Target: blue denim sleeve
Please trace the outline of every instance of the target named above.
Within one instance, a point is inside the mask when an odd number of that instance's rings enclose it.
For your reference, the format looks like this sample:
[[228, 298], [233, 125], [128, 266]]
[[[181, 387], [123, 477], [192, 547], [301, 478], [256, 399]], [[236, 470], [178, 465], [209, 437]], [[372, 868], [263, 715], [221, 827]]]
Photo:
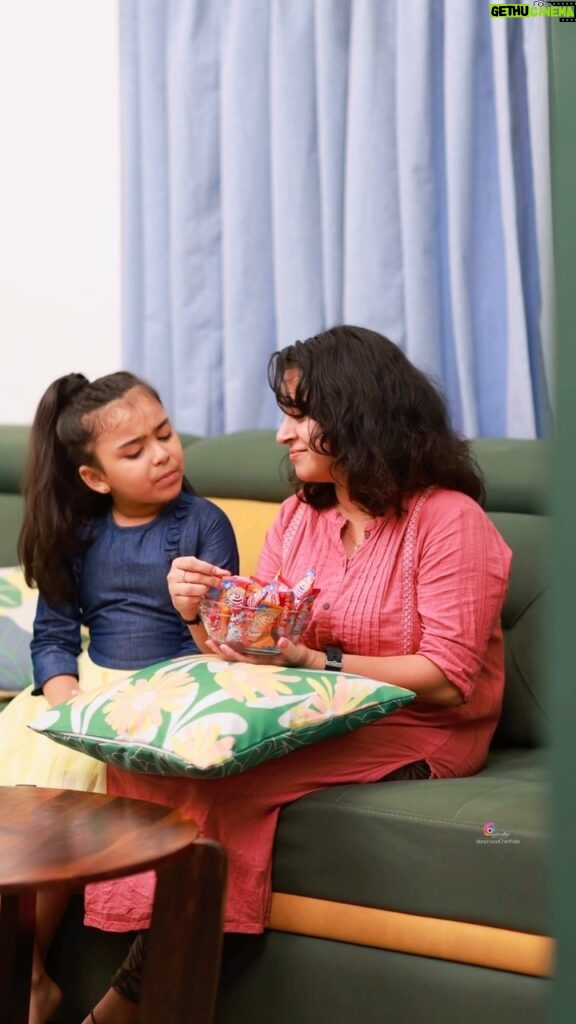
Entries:
[[78, 677], [77, 659], [81, 649], [80, 629], [81, 625], [79, 608], [70, 602], [56, 607], [50, 606], [39, 596], [33, 632], [33, 638], [30, 646], [34, 678], [33, 694], [41, 694], [44, 683], [54, 676], [64, 674]]
[[237, 574], [239, 570], [239, 555], [235, 535], [230, 521], [223, 511], [207, 500], [203, 498], [203, 510], [200, 518], [195, 550], [191, 546], [189, 550], [183, 547], [182, 554], [194, 554], [199, 558], [228, 570], [233, 574]]

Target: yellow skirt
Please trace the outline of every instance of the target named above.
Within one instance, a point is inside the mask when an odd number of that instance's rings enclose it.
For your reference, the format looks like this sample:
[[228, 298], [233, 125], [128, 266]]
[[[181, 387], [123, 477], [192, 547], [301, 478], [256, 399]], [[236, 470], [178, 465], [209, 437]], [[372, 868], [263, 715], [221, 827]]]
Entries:
[[[28, 723], [38, 717], [50, 705], [43, 696], [32, 696], [30, 686], [11, 700], [5, 709], [0, 712], [0, 785], [33, 785], [51, 788], [61, 788], [97, 792], [106, 792], [106, 764], [87, 755], [63, 746], [29, 728]], [[105, 686], [130, 674], [127, 670], [106, 669], [96, 665], [89, 658], [87, 652], [83, 652], [78, 659], [80, 689], [87, 691], [96, 687]]]

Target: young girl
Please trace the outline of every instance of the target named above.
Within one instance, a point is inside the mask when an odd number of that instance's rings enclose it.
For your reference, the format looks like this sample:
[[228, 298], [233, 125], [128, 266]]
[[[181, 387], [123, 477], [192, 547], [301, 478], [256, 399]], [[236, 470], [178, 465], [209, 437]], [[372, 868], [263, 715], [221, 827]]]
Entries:
[[[0, 785], [26, 784], [105, 791], [104, 765], [97, 761], [48, 741], [25, 726], [42, 711], [42, 701], [53, 706], [78, 692], [158, 661], [198, 652], [189, 624], [175, 610], [168, 590], [167, 575], [174, 557], [194, 553], [217, 584], [222, 576], [239, 571], [234, 533], [226, 516], [210, 502], [194, 494], [185, 478], [183, 449], [154, 388], [130, 373], [120, 371], [90, 382], [82, 374], [71, 374], [53, 381], [40, 401], [33, 424], [24, 487], [25, 511], [18, 549], [28, 585], [37, 585], [39, 595], [31, 650], [35, 685], [15, 698], [0, 716]], [[29, 1024], [42, 1024], [50, 1018], [61, 994], [44, 972], [44, 956], [69, 897], [64, 892], [39, 896], [37, 911], [37, 940]], [[82, 651], [82, 627], [88, 631], [86, 651]]]
[[[485, 488], [466, 442], [452, 431], [442, 395], [391, 341], [370, 330], [344, 325], [285, 348], [270, 357], [270, 382], [284, 416], [276, 438], [287, 449], [297, 493], [284, 502], [266, 538], [256, 575], [271, 580], [277, 573], [293, 584], [313, 566], [322, 596], [315, 604], [302, 644], [279, 640], [279, 663], [315, 670], [341, 670], [405, 686], [418, 694], [411, 705], [342, 737], [322, 741], [228, 778], [204, 781], [139, 775], [117, 768], [109, 769], [109, 791], [185, 808], [204, 834], [223, 843], [229, 856], [226, 931], [257, 934], [267, 927], [270, 908], [272, 854], [277, 817], [282, 806], [324, 786], [392, 779], [430, 779], [472, 775], [483, 766], [500, 712], [504, 681], [503, 641], [500, 614], [507, 588], [511, 552], [481, 506]], [[86, 923], [112, 931], [148, 927], [154, 880], [149, 874], [91, 887], [86, 894]], [[98, 1024], [132, 1024], [136, 1016], [143, 941], [138, 938], [129, 960], [94, 1010]], [[195, 558], [175, 558], [168, 580], [174, 606], [187, 618], [193, 618], [213, 576]], [[228, 646], [215, 647], [199, 623], [190, 627], [196, 641], [231, 661], [248, 661]]]

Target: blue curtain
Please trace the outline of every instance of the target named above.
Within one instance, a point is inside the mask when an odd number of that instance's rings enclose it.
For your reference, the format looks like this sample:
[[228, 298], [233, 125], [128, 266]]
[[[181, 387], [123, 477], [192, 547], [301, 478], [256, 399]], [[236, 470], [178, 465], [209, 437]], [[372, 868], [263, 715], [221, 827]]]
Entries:
[[548, 18], [492, 19], [486, 0], [278, 0], [120, 0], [121, 90], [122, 94], [124, 364], [156, 383], [178, 428], [203, 435], [277, 424], [277, 412], [266, 382], [266, 363], [271, 351], [338, 323], [358, 323], [385, 333], [444, 388], [457, 426], [467, 436], [541, 436], [549, 433], [552, 377], [553, 295], [548, 95]]

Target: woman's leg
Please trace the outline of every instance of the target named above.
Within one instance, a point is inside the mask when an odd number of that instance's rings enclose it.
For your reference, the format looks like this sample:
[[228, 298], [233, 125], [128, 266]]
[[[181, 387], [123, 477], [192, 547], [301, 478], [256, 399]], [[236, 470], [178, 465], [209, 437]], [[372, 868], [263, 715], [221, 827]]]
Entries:
[[[412, 740], [383, 725], [393, 719], [393, 715], [339, 737], [328, 739], [259, 765], [245, 772], [218, 779], [182, 779], [140, 774], [113, 766], [108, 767], [108, 792], [115, 795], [133, 797], [175, 807], [195, 821], [202, 835], [221, 843], [228, 855], [226, 931], [257, 934], [267, 927], [271, 895], [271, 861], [278, 814], [283, 806], [325, 786], [379, 781], [402, 764], [398, 778], [428, 778], [431, 770]], [[139, 876], [87, 886], [85, 924], [105, 930], [141, 929], [149, 927], [155, 884], [148, 873]], [[386, 749], [389, 734], [392, 740], [392, 754]]]
[[138, 1007], [123, 997], [111, 987], [81, 1024], [135, 1024]]
[[82, 1024], [132, 1024], [136, 1019], [137, 1009], [140, 997], [140, 991], [146, 951], [147, 937], [147, 932], [139, 932], [131, 946], [127, 956], [122, 965], [113, 978], [110, 987]]

